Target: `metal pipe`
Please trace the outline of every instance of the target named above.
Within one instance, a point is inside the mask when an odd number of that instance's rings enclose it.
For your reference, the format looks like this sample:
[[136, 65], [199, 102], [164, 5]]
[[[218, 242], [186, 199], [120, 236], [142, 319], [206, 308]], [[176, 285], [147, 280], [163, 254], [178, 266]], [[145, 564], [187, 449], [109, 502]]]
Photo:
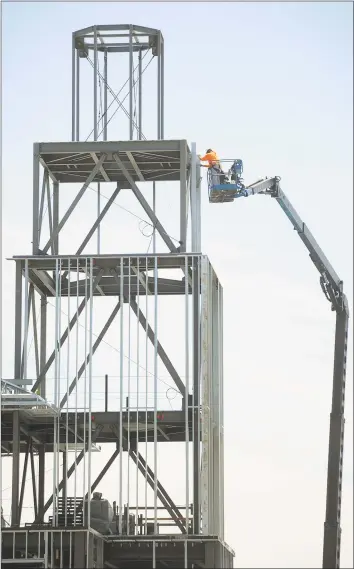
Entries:
[[92, 341], [93, 333], [93, 260], [91, 257], [90, 262], [89, 275], [90, 297], [90, 319], [89, 342], [89, 352], [90, 356], [89, 363], [89, 399], [88, 422], [88, 490], [89, 494], [88, 499], [88, 518], [87, 522], [89, 528], [90, 527], [91, 517], [90, 518], [91, 510], [91, 472], [92, 438], [92, 379], [93, 365], [92, 361], [93, 349]]
[[124, 268], [123, 259], [121, 256], [120, 263], [120, 291], [119, 298], [121, 314], [120, 315], [120, 405], [119, 428], [120, 464], [119, 462], [119, 534], [122, 535], [122, 518], [123, 496], [123, 444], [123, 387], [124, 365], [124, 318], [123, 320], [124, 313], [124, 291], [123, 287], [124, 281]]
[[[97, 186], [97, 218], [99, 218], [101, 213], [101, 195], [100, 184], [98, 181]], [[100, 221], [97, 226], [97, 253], [99, 256], [100, 252], [100, 248], [101, 232], [101, 226]]]
[[[186, 457], [185, 455], [186, 481], [186, 531], [188, 536], [189, 530], [189, 281], [187, 277], [185, 279], [185, 438], [186, 436], [185, 445], [185, 449]], [[185, 275], [188, 275], [188, 255], [185, 258]]]
[[[84, 449], [86, 449], [87, 415], [86, 416], [87, 388], [87, 365], [88, 361], [86, 357], [87, 351], [87, 337], [88, 315], [88, 309], [87, 302], [85, 306], [84, 323], [84, 333], [85, 337], [84, 342], [85, 357], [84, 366], [84, 383], [83, 422], [84, 426], [83, 441]], [[83, 486], [82, 497], [83, 501], [86, 493], [86, 451], [83, 457]], [[87, 299], [88, 289], [88, 281], [87, 277], [88, 269], [88, 260], [86, 257], [85, 262], [85, 273], [86, 277], [85, 282], [85, 296]], [[84, 506], [83, 511], [83, 525], [87, 524], [86, 517], [86, 509]], [[69, 394], [66, 396], [69, 397]]]
[[108, 410], [108, 376], [106, 373], [105, 378], [105, 412], [109, 411]]
[[[130, 429], [130, 415], [131, 385], [130, 386], [131, 378], [131, 313], [130, 304], [128, 304], [128, 363], [127, 361], [128, 369], [128, 395], [126, 399], [126, 410], [128, 415], [127, 436], [127, 442], [128, 454], [131, 446], [131, 442], [130, 438], [131, 436]], [[127, 464], [127, 514], [126, 519], [127, 535], [129, 535], [129, 516], [130, 494], [130, 462], [128, 459]], [[128, 261], [128, 300], [130, 300], [131, 294], [131, 259], [129, 256]]]
[[[136, 370], [137, 368], [136, 385], [137, 396], [136, 415], [136, 452], [139, 456], [139, 407], [140, 367], [140, 325], [138, 317], [136, 320], [137, 330], [137, 354], [136, 358], [137, 362]], [[139, 508], [139, 474], [138, 463], [136, 463], [136, 521], [138, 520]], [[141, 279], [137, 278], [137, 295], [136, 295], [138, 310], [138, 314], [140, 310], [140, 280]], [[140, 275], [140, 260], [138, 256], [137, 261], [137, 275]]]
[[[156, 215], [156, 183], [154, 180], [153, 185], [153, 211], [155, 217]], [[154, 224], [153, 226], [153, 253], [155, 256], [156, 252], [156, 229]]]
[[[63, 478], [64, 482], [63, 491], [64, 504], [65, 516], [65, 526], [67, 526], [67, 464], [68, 460], [69, 430], [69, 397], [67, 397], [66, 408], [66, 418], [65, 433], [66, 447], [63, 453]], [[68, 302], [67, 307], [67, 327], [68, 331], [67, 344], [67, 367], [66, 374], [67, 378], [66, 385], [66, 392], [68, 395], [69, 387], [70, 365], [70, 299], [70, 283], [68, 280], [68, 289], [67, 298]], [[68, 279], [70, 279], [70, 269], [71, 263], [69, 258], [68, 260], [67, 266], [68, 268]]]
[[157, 449], [157, 411], [158, 367], [158, 345], [157, 341], [158, 333], [158, 260], [155, 254], [154, 279], [154, 326], [155, 330], [154, 353], [154, 469], [155, 473], [154, 484], [154, 514], [155, 518], [154, 523], [154, 532], [156, 536], [158, 530], [157, 521], [157, 480], [158, 472]]
[[[76, 504], [77, 490], [77, 449], [78, 427], [78, 418], [77, 414], [78, 408], [78, 387], [76, 382], [75, 389], [75, 403], [74, 430], [74, 453], [75, 457], [74, 464], [74, 500]], [[77, 320], [75, 339], [75, 344], [76, 348], [75, 353], [75, 377], [77, 377], [79, 368], [78, 364], [79, 350], [79, 326], [78, 322], [79, 318], [79, 281], [80, 273], [79, 262], [79, 258], [77, 258], [77, 268], [76, 266], [77, 273], [76, 278], [77, 289], [76, 300], [76, 322]], [[76, 507], [74, 513], [74, 526], [76, 526]], [[67, 398], [69, 398], [69, 389], [67, 393]], [[86, 303], [86, 296], [85, 298], [85, 305]]]
[[[145, 289], [146, 293], [145, 297], [146, 303], [146, 332], [145, 343], [146, 357], [145, 368], [146, 372], [145, 383], [145, 461], [147, 465], [148, 459], [148, 422], [147, 418], [148, 408], [148, 364], [149, 360], [148, 355], [148, 304], [149, 295], [147, 293], [149, 289], [148, 286], [148, 257], [146, 257], [145, 276]], [[147, 492], [148, 476], [147, 471], [145, 468], [145, 534], [147, 534]]]

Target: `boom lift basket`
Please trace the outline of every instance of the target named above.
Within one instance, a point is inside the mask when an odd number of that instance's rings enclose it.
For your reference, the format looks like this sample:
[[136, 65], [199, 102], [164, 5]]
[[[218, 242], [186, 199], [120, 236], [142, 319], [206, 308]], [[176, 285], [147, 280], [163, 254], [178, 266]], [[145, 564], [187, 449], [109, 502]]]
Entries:
[[[236, 198], [248, 195], [244, 191], [244, 186], [242, 178], [243, 166], [242, 160], [238, 159], [233, 161], [226, 175], [224, 168], [213, 167], [208, 169], [207, 177], [208, 183], [209, 203], [216, 203], [233, 202]], [[230, 182], [224, 182], [227, 175], [230, 179]], [[227, 161], [220, 161], [222, 163]]]

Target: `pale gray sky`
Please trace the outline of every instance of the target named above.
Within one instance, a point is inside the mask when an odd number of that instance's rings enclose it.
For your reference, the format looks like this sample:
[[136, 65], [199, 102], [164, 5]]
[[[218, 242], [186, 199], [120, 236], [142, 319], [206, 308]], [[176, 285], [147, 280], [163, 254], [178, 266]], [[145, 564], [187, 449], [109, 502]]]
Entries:
[[[31, 252], [32, 142], [70, 140], [71, 130], [71, 32], [89, 25], [107, 23], [132, 23], [161, 29], [165, 39], [165, 138], [195, 140], [199, 153], [212, 146], [224, 158], [242, 157], [247, 183], [262, 175], [280, 175], [283, 189], [321, 245], [342, 280], [352, 306], [352, 214], [353, 96], [352, 63], [353, 7], [351, 3], [212, 3], [10, 3], [3, 5], [3, 258]], [[202, 208], [203, 252], [208, 255], [224, 288], [225, 473], [226, 540], [236, 551], [236, 567], [318, 567], [321, 563], [325, 496], [329, 415], [331, 398], [334, 316], [320, 289], [318, 275], [300, 240], [276, 203], [261, 196], [222, 206], [209, 205], [205, 180]], [[342, 568], [353, 567], [352, 478], [352, 354], [349, 350], [342, 520]], [[117, 209], [117, 218], [112, 217], [104, 237], [107, 249], [113, 253], [143, 250], [148, 246], [129, 216]], [[7, 330], [3, 335], [3, 377], [12, 376], [14, 271], [11, 263], [3, 262], [3, 320]], [[163, 191], [158, 192], [158, 210], [173, 236], [177, 231], [178, 221]], [[119, 219], [121, 231], [130, 233], [123, 245], [112, 228]], [[125, 195], [120, 203], [133, 209], [135, 204]], [[125, 70], [112, 81], [118, 85], [126, 79]], [[119, 139], [119, 128], [112, 125], [112, 138]], [[84, 222], [77, 217], [74, 225], [77, 232]], [[4, 471], [4, 486], [10, 475]]]

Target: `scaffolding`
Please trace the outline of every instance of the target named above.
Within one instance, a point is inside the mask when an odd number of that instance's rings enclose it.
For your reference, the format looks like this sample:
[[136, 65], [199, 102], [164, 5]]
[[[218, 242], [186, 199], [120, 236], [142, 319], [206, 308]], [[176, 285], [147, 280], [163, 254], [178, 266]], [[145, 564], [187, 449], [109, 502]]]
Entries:
[[[33, 255], [13, 257], [16, 268], [15, 289], [15, 344], [14, 377], [2, 381], [1, 397], [2, 425], [1, 441], [3, 458], [12, 465], [11, 511], [2, 530], [2, 567], [90, 568], [232, 567], [234, 554], [224, 541], [224, 521], [222, 287], [207, 257], [201, 253], [200, 198], [200, 172], [195, 145], [182, 140], [164, 140], [164, 43], [161, 31], [130, 25], [91, 27], [73, 34], [72, 69], [72, 142], [34, 143], [33, 162]], [[128, 191], [143, 211], [144, 222], [150, 229], [152, 252], [136, 251], [123, 255], [120, 240], [104, 240], [101, 231], [122, 191]], [[150, 52], [157, 65], [156, 79], [147, 81], [147, 88], [155, 85], [156, 113], [148, 140], [143, 134], [142, 108], [143, 58]], [[79, 140], [85, 117], [80, 102], [82, 67], [79, 61], [87, 59], [93, 70], [93, 125], [87, 140]], [[109, 55], [128, 56], [129, 72], [126, 98], [112, 90], [108, 81]], [[156, 211], [157, 188], [178, 196], [179, 209], [164, 220]], [[108, 111], [114, 104], [127, 118], [123, 137], [123, 123], [119, 123], [119, 141], [108, 140]], [[94, 189], [97, 196], [88, 216], [84, 204], [88, 189]], [[177, 216], [178, 238], [171, 236], [170, 219]], [[119, 214], [110, 218], [113, 228], [120, 222]], [[80, 222], [71, 222], [76, 211]], [[28, 462], [32, 476], [27, 480]], [[102, 109], [98, 103], [103, 90]], [[123, 106], [128, 97], [129, 111]]]

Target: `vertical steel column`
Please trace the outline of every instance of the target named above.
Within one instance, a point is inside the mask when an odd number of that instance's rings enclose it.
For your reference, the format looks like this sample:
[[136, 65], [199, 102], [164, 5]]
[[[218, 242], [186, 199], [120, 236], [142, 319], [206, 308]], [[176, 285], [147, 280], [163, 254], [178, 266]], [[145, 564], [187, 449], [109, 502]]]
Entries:
[[76, 114], [76, 141], [79, 141], [80, 133], [80, 59], [79, 52], [80, 51], [76, 50]]
[[[46, 364], [46, 346], [47, 324], [47, 299], [45, 295], [41, 295], [40, 322], [40, 372], [39, 376], [42, 376], [44, 368]], [[41, 397], [46, 398], [46, 379], [45, 375], [44, 375], [40, 385], [40, 393]]]
[[98, 27], [94, 26], [94, 140], [96, 141], [98, 137], [98, 131], [97, 108], [97, 87], [98, 67], [98, 62], [97, 39], [97, 28]]
[[347, 349], [348, 329], [348, 313], [345, 308], [337, 311], [336, 319], [334, 363], [333, 381], [332, 404], [330, 419], [330, 424], [327, 485], [326, 508], [326, 517], [324, 526], [323, 569], [335, 569], [340, 567], [340, 554], [341, 532], [340, 524], [341, 516], [342, 475], [343, 461], [344, 425], [344, 411]]
[[164, 40], [162, 34], [161, 35], [161, 134], [160, 138], [164, 140]]
[[199, 487], [200, 481], [200, 415], [199, 411], [200, 401], [200, 307], [200, 261], [197, 257], [193, 257], [193, 285], [192, 298], [193, 320], [193, 414], [194, 418], [193, 423], [193, 518], [194, 534], [200, 534], [200, 491]]
[[52, 255], [59, 255], [59, 233], [57, 232], [59, 223], [59, 182], [53, 182], [53, 234], [54, 236], [52, 246]]
[[180, 253], [186, 252], [187, 230], [187, 146], [186, 141], [181, 141], [180, 144]]
[[159, 32], [157, 39], [157, 135], [158, 139], [161, 139], [161, 33]]
[[33, 222], [32, 251], [35, 256], [38, 252], [39, 246], [39, 191], [40, 173], [39, 150], [39, 144], [35, 143], [33, 146]]
[[76, 111], [75, 107], [76, 103], [75, 96], [75, 86], [76, 88], [75, 81], [75, 74], [76, 70], [75, 68], [76, 52], [75, 41], [76, 37], [74, 32], [72, 35], [72, 141], [75, 141], [75, 119]]
[[20, 425], [19, 412], [14, 410], [13, 415], [13, 426], [12, 465], [12, 494], [11, 517], [11, 525], [15, 526], [19, 525], [19, 488], [20, 466]]
[[23, 261], [16, 261], [16, 269], [15, 292], [15, 342], [14, 365], [14, 379], [21, 379], [21, 364], [22, 342], [22, 269]]
[[108, 82], [108, 54], [106, 50], [104, 53], [104, 121], [103, 140], [107, 142], [107, 129], [108, 121], [107, 117], [108, 107], [107, 99], [108, 93], [108, 86], [107, 88]]
[[130, 140], [133, 140], [134, 129], [133, 126], [133, 71], [134, 73], [133, 66], [133, 30], [131, 24], [129, 27], [129, 132]]
[[191, 145], [191, 161], [190, 184], [190, 204], [191, 214], [190, 218], [191, 222], [191, 236], [192, 252], [199, 252], [197, 245], [198, 245], [197, 236], [197, 219], [198, 215], [197, 206], [197, 193], [196, 166], [197, 162], [196, 157], [196, 144], [193, 142]]
[[142, 52], [143, 51], [139, 50], [138, 59], [138, 98], [139, 112], [138, 125], [139, 131], [138, 136], [139, 140], [142, 140]]
[[45, 484], [45, 445], [43, 444], [39, 446], [38, 453], [38, 523], [43, 523], [44, 519], [44, 506]]

